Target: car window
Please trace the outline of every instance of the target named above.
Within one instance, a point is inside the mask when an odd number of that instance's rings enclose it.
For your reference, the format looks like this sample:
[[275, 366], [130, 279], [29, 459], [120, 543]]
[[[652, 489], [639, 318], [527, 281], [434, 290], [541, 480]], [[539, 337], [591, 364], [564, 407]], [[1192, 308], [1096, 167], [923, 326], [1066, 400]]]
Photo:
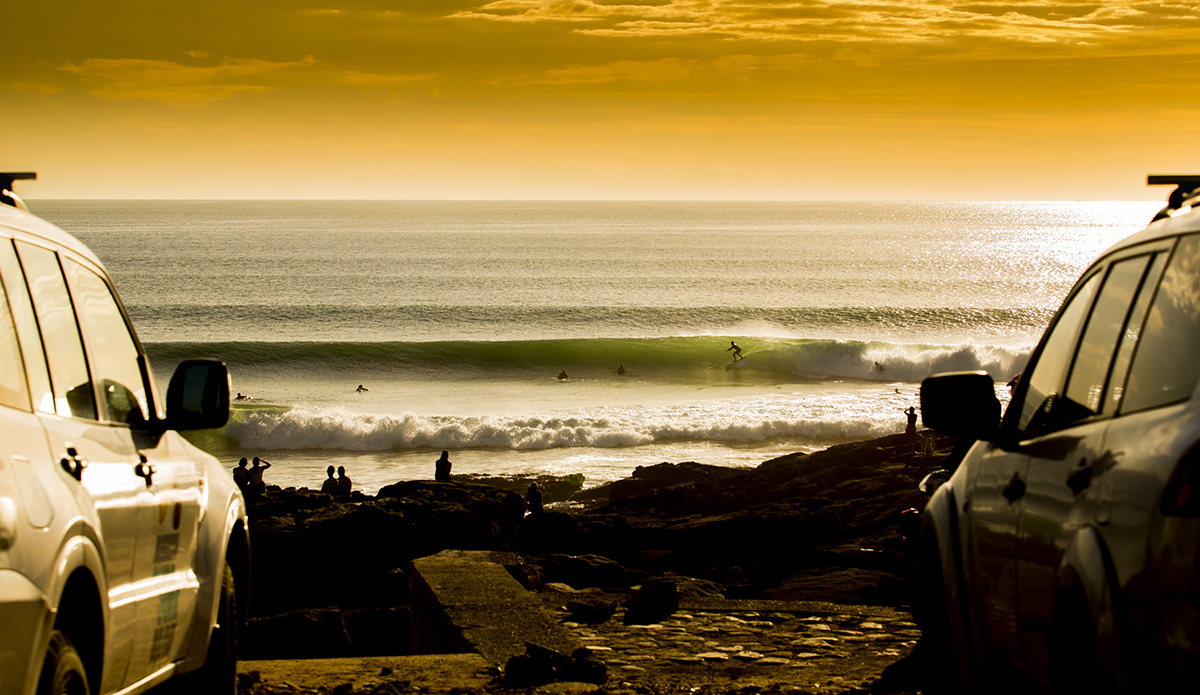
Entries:
[[64, 259], [63, 265], [80, 322], [87, 340], [89, 363], [93, 377], [100, 387], [100, 400], [104, 403], [108, 421], [130, 424], [145, 423], [147, 410], [145, 388], [138, 360], [138, 352], [122, 313], [107, 284], [95, 273], [70, 259]]
[[0, 282], [0, 404], [31, 411], [30, 400], [23, 363], [12, 315], [7, 299], [7, 293]]
[[1200, 377], [1200, 361], [1197, 357], [1197, 347], [1200, 343], [1200, 235], [1193, 234], [1181, 238], [1167, 268], [1146, 320], [1139, 343], [1134, 354], [1121, 408], [1122, 412], [1146, 409], [1185, 400], [1191, 396]]
[[1145, 255], [1116, 262], [1112, 264], [1088, 319], [1064, 393], [1064, 399], [1055, 407], [1075, 409], [1077, 418], [1101, 412], [1102, 399], [1118, 343], [1124, 332], [1134, 299], [1141, 284], [1151, 256]]
[[15, 325], [23, 359], [27, 383], [34, 408], [43, 412], [54, 413], [54, 400], [37, 322], [26, 285], [22, 269], [11, 241], [5, 241], [0, 244], [0, 271], [7, 289], [8, 304]]
[[97, 419], [90, 378], [78, 328], [67, 288], [59, 266], [57, 255], [52, 251], [17, 241], [17, 249], [31, 295], [49, 368], [55, 413], [63, 416]]
[[1046, 425], [1073, 351], [1077, 334], [1092, 298], [1100, 281], [1100, 275], [1096, 274], [1089, 278], [1064, 308], [1046, 340], [1036, 363], [1028, 374], [1022, 378], [1026, 385], [1017, 428], [1022, 432], [1036, 430]]
[[1154, 291], [1168, 256], [1166, 253], [1158, 253], [1154, 256], [1129, 316], [1111, 372], [1103, 412], [1110, 415], [1114, 414], [1121, 402], [1124, 392], [1124, 385], [1133, 353], [1138, 343]]

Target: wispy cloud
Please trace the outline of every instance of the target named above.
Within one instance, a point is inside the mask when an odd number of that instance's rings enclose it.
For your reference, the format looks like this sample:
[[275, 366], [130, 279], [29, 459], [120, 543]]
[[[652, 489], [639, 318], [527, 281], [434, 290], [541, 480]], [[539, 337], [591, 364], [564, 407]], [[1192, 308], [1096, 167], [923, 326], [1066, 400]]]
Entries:
[[842, 0], [667, 0], [645, 3], [590, 0], [497, 0], [452, 16], [501, 22], [551, 22], [571, 25], [576, 32], [600, 36], [645, 37], [708, 35], [733, 40], [929, 43], [963, 38], [990, 39], [1021, 44], [1040, 43], [1099, 43], [1151, 27], [1166, 29], [1200, 26], [1200, 4], [1192, 0], [1145, 2], [1134, 0], [1075, 2], [1068, 0], [1010, 0], [998, 2], [943, 2], [935, 0], [904, 0], [897, 2]]
[[261, 93], [273, 90], [273, 86], [245, 83], [241, 80], [289, 68], [310, 66], [317, 61], [310, 55], [302, 60], [290, 62], [274, 62], [257, 59], [226, 59], [216, 66], [196, 66], [161, 60], [128, 59], [90, 59], [62, 66], [63, 70], [77, 77], [90, 87], [89, 92], [94, 95], [112, 99], [137, 99], [159, 102], [182, 108], [197, 108], [241, 94]]

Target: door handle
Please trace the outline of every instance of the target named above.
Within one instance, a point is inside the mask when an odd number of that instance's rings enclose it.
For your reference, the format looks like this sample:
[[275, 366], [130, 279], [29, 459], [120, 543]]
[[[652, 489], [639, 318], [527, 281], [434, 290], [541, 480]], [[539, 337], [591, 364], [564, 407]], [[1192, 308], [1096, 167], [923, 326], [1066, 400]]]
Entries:
[[1010, 504], [1023, 497], [1026, 491], [1026, 484], [1020, 479], [1018, 474], [1014, 473], [1012, 479], [1006, 488], [1003, 490], [1002, 495]]
[[146, 462], [140, 462], [135, 467], [135, 474], [139, 477], [144, 478], [146, 486], [149, 487], [152, 485], [152, 478], [156, 471], [156, 467]]
[[1089, 486], [1093, 476], [1093, 468], [1088, 463], [1086, 459], [1080, 459], [1079, 467], [1070, 474], [1066, 481], [1067, 486], [1071, 489], [1073, 495], [1077, 495]]
[[86, 460], [79, 456], [77, 449], [71, 445], [67, 445], [65, 456], [60, 461], [61, 467], [70, 475], [78, 481], [81, 481], [83, 472], [87, 468], [88, 464]]

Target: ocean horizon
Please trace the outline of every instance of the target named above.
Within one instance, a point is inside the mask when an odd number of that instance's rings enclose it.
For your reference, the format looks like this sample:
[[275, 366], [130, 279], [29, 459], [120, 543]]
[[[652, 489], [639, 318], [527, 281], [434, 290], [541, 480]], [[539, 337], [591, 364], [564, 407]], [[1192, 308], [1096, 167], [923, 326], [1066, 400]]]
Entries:
[[[913, 203], [489, 201], [33, 201], [32, 211], [83, 240], [105, 263], [145, 345], [161, 389], [180, 359], [218, 356], [230, 366], [234, 392], [243, 394], [227, 427], [192, 437], [231, 468], [242, 455], [272, 460], [267, 483], [317, 488], [327, 465], [343, 465], [364, 493], [399, 480], [433, 478], [433, 460], [449, 449], [455, 472], [495, 475], [584, 473], [589, 487], [627, 476], [635, 467], [667, 461], [750, 467], [775, 456], [900, 432], [922, 378], [942, 370], [985, 369], [996, 379], [1000, 397], [1082, 269], [1106, 247], [1144, 227], [1160, 204], [1147, 202]], [[746, 359], [732, 361], [730, 342], [739, 345]]]

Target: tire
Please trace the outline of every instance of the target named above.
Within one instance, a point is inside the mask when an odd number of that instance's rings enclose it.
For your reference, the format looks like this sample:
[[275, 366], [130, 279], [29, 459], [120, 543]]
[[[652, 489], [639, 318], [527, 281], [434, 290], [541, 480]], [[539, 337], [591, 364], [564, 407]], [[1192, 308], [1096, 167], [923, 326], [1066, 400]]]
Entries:
[[204, 665], [200, 668], [173, 681], [170, 693], [205, 695], [232, 695], [236, 693], [238, 625], [236, 595], [233, 572], [227, 561], [223, 566], [216, 623], [210, 637], [209, 646]]
[[38, 685], [37, 695], [90, 695], [86, 673], [80, 656], [69, 639], [63, 632], [55, 630], [51, 634], [51, 639], [46, 652], [42, 670]]

